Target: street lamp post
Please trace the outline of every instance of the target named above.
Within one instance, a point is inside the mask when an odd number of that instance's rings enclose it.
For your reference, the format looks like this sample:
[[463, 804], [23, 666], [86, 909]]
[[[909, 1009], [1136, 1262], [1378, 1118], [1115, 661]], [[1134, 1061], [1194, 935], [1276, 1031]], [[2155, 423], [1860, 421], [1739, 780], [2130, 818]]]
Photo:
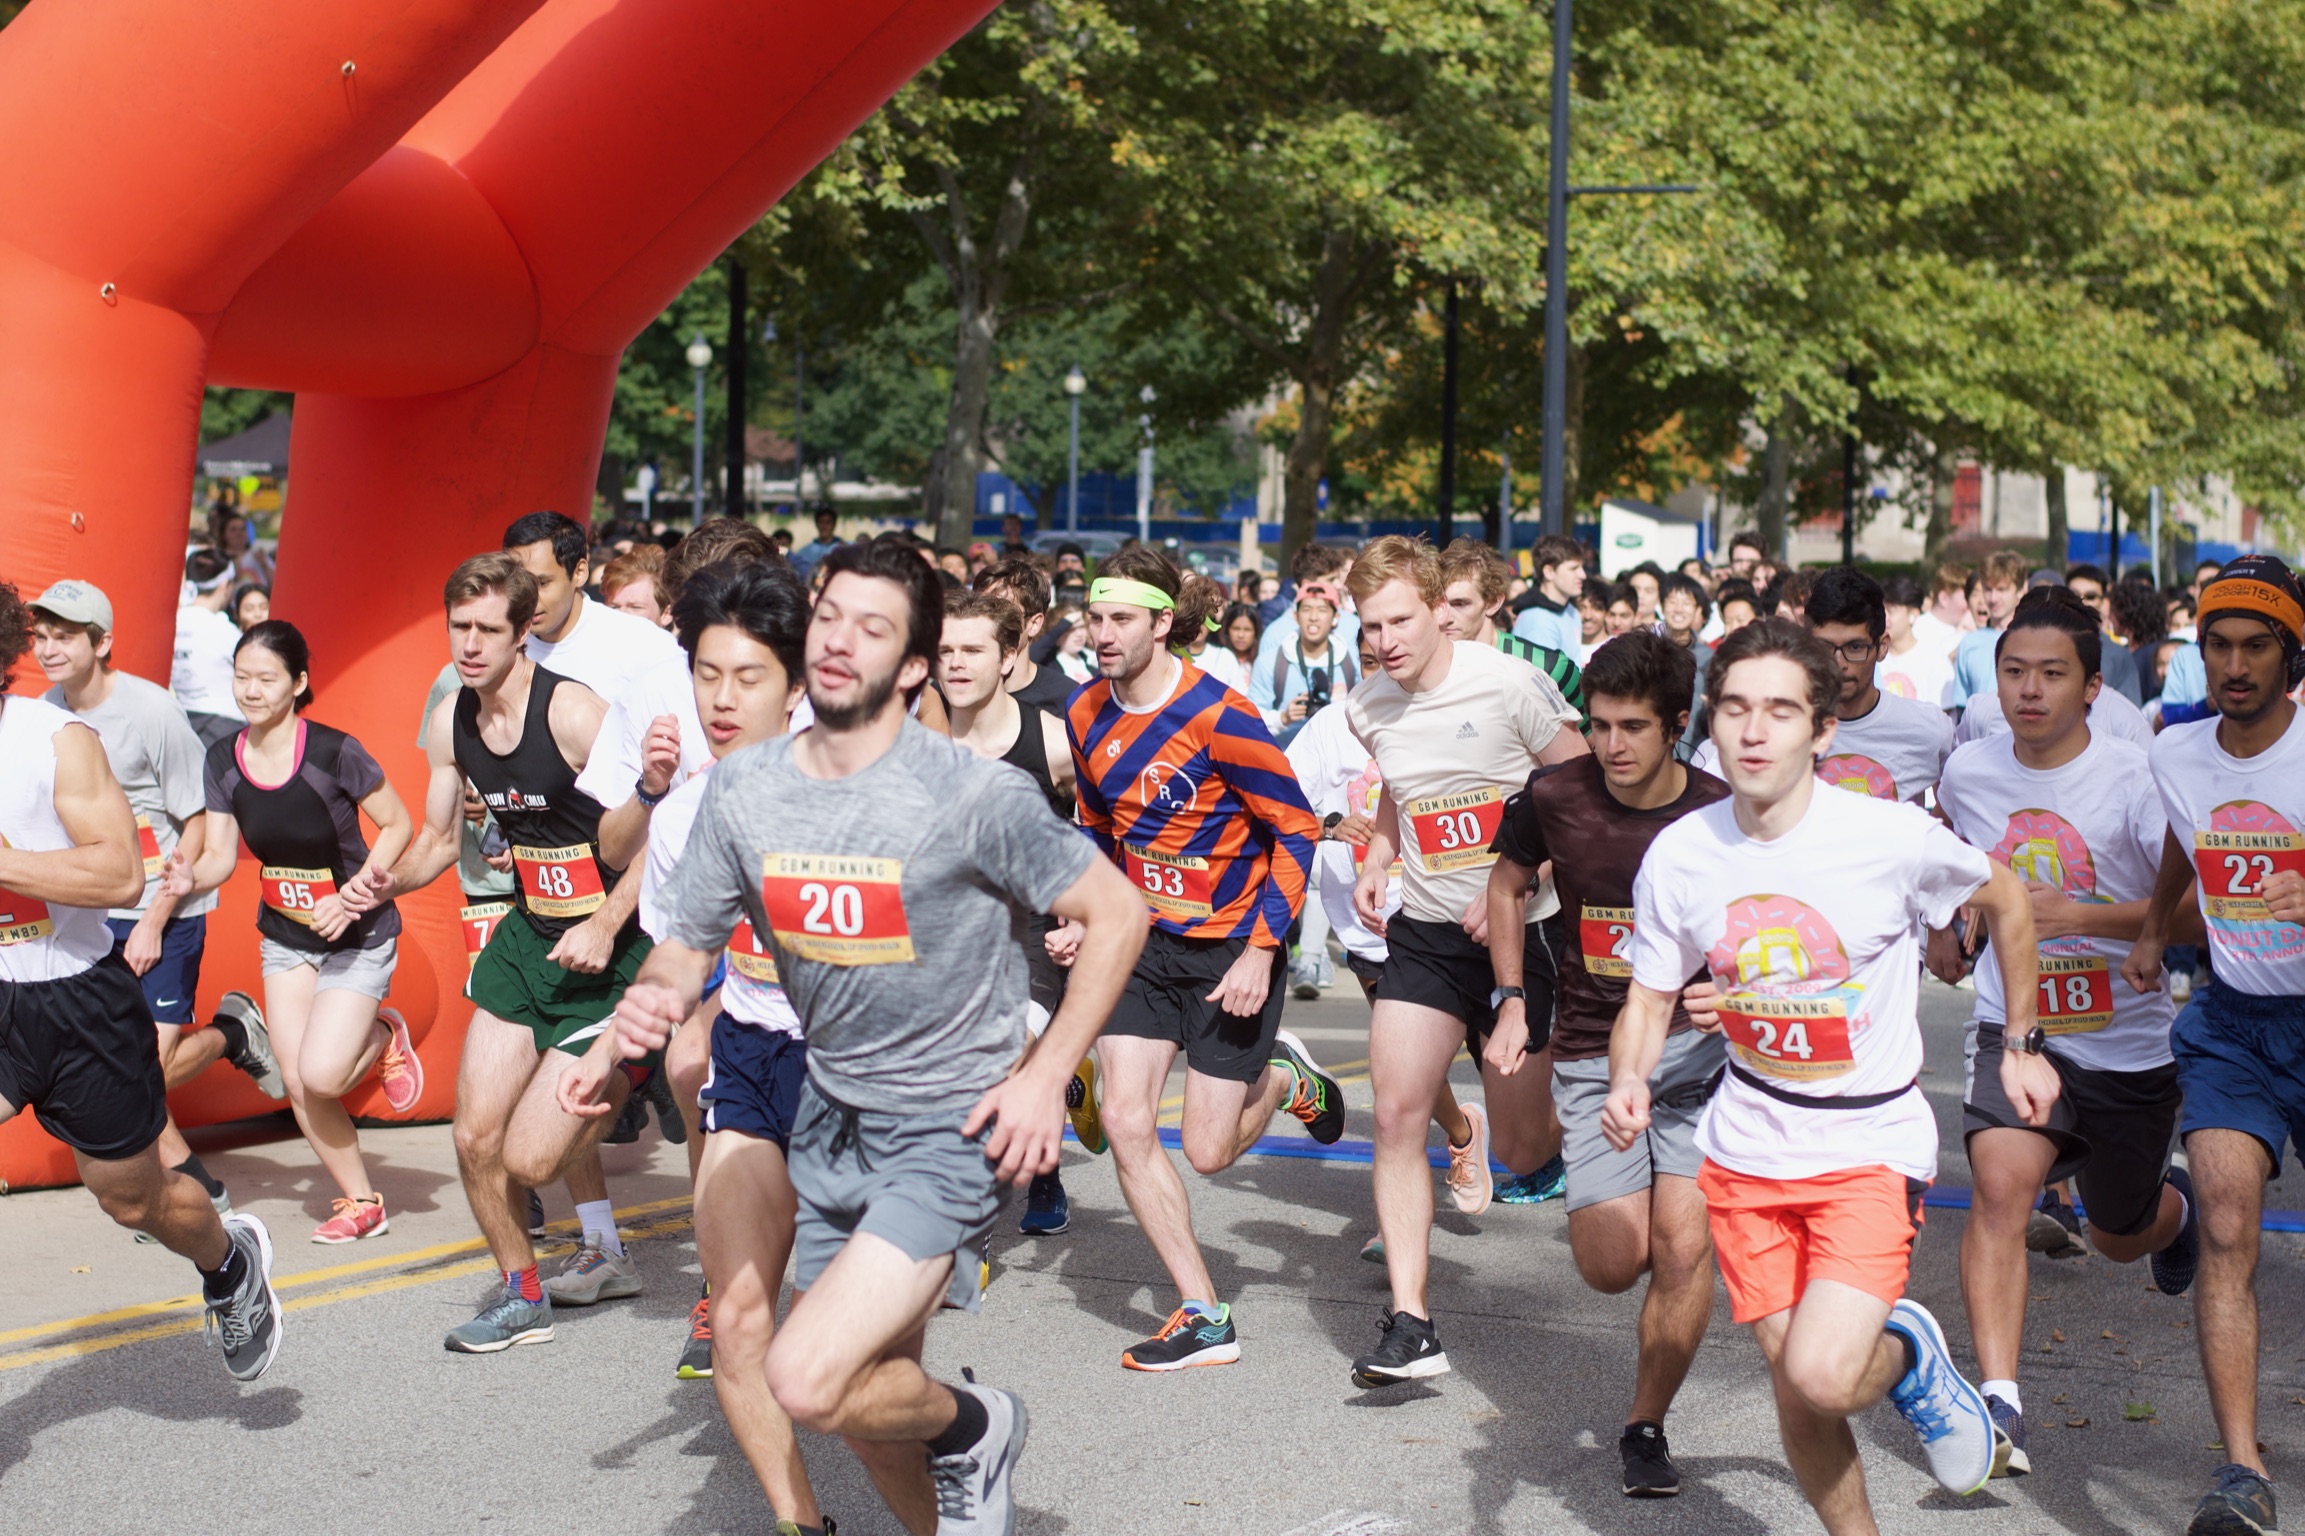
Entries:
[[702, 522], [704, 487], [704, 453], [706, 372], [714, 355], [709, 345], [699, 334], [693, 336], [686, 350], [686, 358], [694, 373], [694, 392], [695, 412], [693, 428], [692, 471], [692, 524]]
[[1085, 376], [1076, 363], [1063, 379], [1063, 388], [1068, 398], [1069, 417], [1067, 506], [1066, 531], [1070, 534], [1078, 534], [1079, 445], [1079, 423], [1080, 401], [1087, 384]]
[[1154, 387], [1148, 384], [1141, 389], [1140, 398], [1148, 409], [1138, 417], [1145, 439], [1139, 455], [1137, 493], [1138, 541], [1143, 544], [1151, 543], [1149, 527], [1154, 478], [1153, 424], [1149, 409], [1156, 397]]

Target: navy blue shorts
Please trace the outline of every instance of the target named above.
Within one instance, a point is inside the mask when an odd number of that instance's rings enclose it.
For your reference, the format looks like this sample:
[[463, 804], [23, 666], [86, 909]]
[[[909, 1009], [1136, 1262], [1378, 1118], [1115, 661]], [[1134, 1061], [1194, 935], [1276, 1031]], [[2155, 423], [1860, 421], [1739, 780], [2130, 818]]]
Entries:
[[712, 1020], [709, 1073], [698, 1094], [706, 1132], [733, 1131], [774, 1142], [781, 1150], [788, 1150], [801, 1086], [805, 1078], [806, 1050], [799, 1037], [743, 1023], [722, 1012]]
[[[205, 915], [172, 918], [163, 926], [160, 958], [139, 980], [155, 1023], [182, 1027], [193, 1022], [195, 1000], [205, 943]], [[107, 918], [107, 924], [115, 938], [114, 954], [121, 954], [136, 925], [134, 920]]]
[[2240, 1130], [2255, 1136], [2265, 1147], [2277, 1178], [2286, 1142], [2305, 1144], [2305, 997], [2260, 997], [2237, 992], [2212, 978], [2178, 1015], [2172, 1028], [2171, 1045], [2184, 1098], [2180, 1135], [2206, 1129]]

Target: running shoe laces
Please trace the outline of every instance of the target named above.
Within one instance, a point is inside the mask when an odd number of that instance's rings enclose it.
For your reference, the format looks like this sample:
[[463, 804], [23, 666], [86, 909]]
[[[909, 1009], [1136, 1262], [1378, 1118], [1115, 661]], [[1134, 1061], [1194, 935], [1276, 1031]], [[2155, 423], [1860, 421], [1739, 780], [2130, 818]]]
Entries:
[[1916, 1366], [1892, 1388], [1890, 1396], [1894, 1405], [1924, 1442], [1933, 1442], [1951, 1430], [1952, 1395], [1944, 1389], [1935, 1358], [1927, 1351], [1916, 1349]]
[[947, 1518], [959, 1523], [973, 1520], [975, 1512], [975, 1484], [980, 1466], [974, 1452], [962, 1452], [950, 1456], [930, 1458], [929, 1469], [935, 1488], [940, 1525]]
[[690, 1336], [692, 1340], [709, 1341], [713, 1335], [709, 1319], [709, 1298], [702, 1298], [693, 1306], [690, 1316]]
[[1451, 1143], [1449, 1147], [1450, 1164], [1445, 1182], [1453, 1189], [1471, 1189], [1479, 1187], [1482, 1170], [1476, 1160], [1479, 1136], [1469, 1134], [1466, 1143], [1461, 1147]]
[[204, 1329], [206, 1340], [212, 1347], [219, 1344], [228, 1356], [235, 1355], [250, 1343], [253, 1333], [242, 1298], [236, 1293], [230, 1297], [210, 1302]]
[[1322, 1111], [1321, 1088], [1317, 1081], [1303, 1073], [1292, 1069], [1294, 1088], [1288, 1108], [1289, 1113], [1300, 1120], [1309, 1121]]

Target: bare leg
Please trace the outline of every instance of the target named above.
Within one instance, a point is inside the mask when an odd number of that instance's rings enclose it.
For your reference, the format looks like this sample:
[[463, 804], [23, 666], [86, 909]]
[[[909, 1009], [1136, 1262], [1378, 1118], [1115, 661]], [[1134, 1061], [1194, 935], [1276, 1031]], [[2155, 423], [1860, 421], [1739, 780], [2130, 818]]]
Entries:
[[2259, 1317], [2254, 1281], [2259, 1252], [2264, 1182], [2271, 1170], [2263, 1144], [2247, 1132], [2209, 1128], [2185, 1137], [2189, 1168], [2200, 1207], [2201, 1259], [2194, 1290], [2196, 1311], [2195, 1331], [2214, 1416], [2229, 1459], [2264, 1476], [2267, 1471], [2257, 1450]]
[[1136, 1037], [1107, 1035], [1094, 1046], [1103, 1080], [1102, 1117], [1122, 1191], [1132, 1212], [1183, 1299], [1215, 1302], [1214, 1286], [1193, 1233], [1189, 1199], [1183, 1181], [1158, 1138], [1157, 1121], [1160, 1096], [1178, 1049], [1174, 1044]]
[[697, 1184], [707, 1141], [702, 1130], [698, 1095], [709, 1073], [711, 1025], [720, 1010], [717, 998], [701, 1003], [672, 1038], [666, 1050], [663, 1068], [687, 1133], [686, 1149], [692, 1185]]
[[[156, 1025], [158, 1047], [167, 1091], [172, 1091], [187, 1083], [223, 1055], [224, 1043], [221, 1035], [214, 1029], [189, 1030], [183, 1025], [162, 1023]], [[158, 1142], [158, 1152], [164, 1167], [176, 1168], [192, 1155], [171, 1114]]]
[[454, 1141], [468, 1203], [500, 1269], [516, 1272], [533, 1266], [535, 1258], [526, 1223], [526, 1185], [516, 1184], [507, 1173], [504, 1160], [506, 1133], [513, 1111], [539, 1062], [531, 1030], [476, 1010], [466, 1035], [457, 1086]]
[[1378, 1000], [1372, 1016], [1370, 1049], [1371, 1083], [1375, 1093], [1374, 1191], [1394, 1309], [1429, 1321], [1426, 1293], [1429, 1236], [1433, 1218], [1433, 1174], [1425, 1153], [1436, 1092], [1445, 1081], [1448, 1065], [1464, 1041], [1464, 1023], [1445, 1012], [1404, 1002]]
[[1831, 1536], [1877, 1536], [1849, 1417], [1878, 1403], [1905, 1370], [1903, 1344], [1884, 1329], [1890, 1305], [1835, 1280], [1813, 1280], [1796, 1307], [1756, 1322], [1753, 1333], [1771, 1363], [1780, 1427], [1789, 1461], [1812, 1506]]
[[1443, 1080], [1433, 1100], [1432, 1120], [1441, 1127], [1452, 1146], [1463, 1146], [1471, 1135], [1471, 1123], [1463, 1112], [1444, 1071]]
[[1711, 1319], [1715, 1272], [1706, 1207], [1693, 1179], [1662, 1173], [1656, 1177], [1650, 1200], [1650, 1282], [1641, 1313], [1634, 1399], [1628, 1419], [1662, 1423], [1688, 1372]]
[[314, 993], [317, 971], [307, 965], [266, 979], [266, 1016], [274, 1034], [276, 1052], [295, 1115], [320, 1163], [347, 1198], [374, 1194], [352, 1121], [339, 1100], [370, 1071], [386, 1037], [377, 1019], [378, 1001], [346, 988]]
[[1541, 1168], [1561, 1151], [1562, 1134], [1552, 1096], [1553, 1065], [1549, 1045], [1542, 1051], [1530, 1053], [1518, 1071], [1508, 1077], [1483, 1062], [1481, 1069], [1484, 1097], [1490, 1120], [1492, 1155], [1517, 1177]]
[[1961, 1286], [1980, 1371], [1983, 1379], [2016, 1380], [2028, 1291], [2026, 1233], [2033, 1206], [2056, 1155], [2055, 1145], [2045, 1136], [2024, 1129], [1996, 1127], [1975, 1132], [1967, 1141], [1975, 1189], [1960, 1245]]
[[124, 1227], [148, 1234], [168, 1249], [187, 1258], [204, 1270], [216, 1270], [226, 1261], [230, 1240], [205, 1191], [190, 1177], [162, 1165], [156, 1144], [131, 1158], [103, 1161], [75, 1153], [76, 1171], [109, 1217]]
[[2184, 1200], [2173, 1188], [2165, 1183], [2160, 1190], [2154, 1220], [2145, 1229], [2133, 1234], [2113, 1234], [2092, 1226], [2090, 1234], [2093, 1245], [2106, 1257], [2116, 1262], [2127, 1263], [2162, 1250], [2175, 1240], [2183, 1224]]
[[[612, 1113], [583, 1119], [566, 1113], [558, 1103], [558, 1083], [580, 1058], [556, 1049], [544, 1051], [506, 1124], [503, 1146], [503, 1167], [510, 1179], [529, 1188], [541, 1187], [566, 1174], [572, 1194], [580, 1188], [576, 1173], [587, 1161], [597, 1174], [599, 1167], [597, 1147], [631, 1093], [629, 1080], [621, 1070], [608, 1073], [605, 1096]], [[605, 1181], [597, 1195], [578, 1195], [579, 1199], [606, 1199]]]
[[1188, 1068], [1180, 1137], [1187, 1160], [1197, 1172], [1207, 1177], [1230, 1166], [1262, 1135], [1290, 1087], [1291, 1077], [1285, 1070], [1269, 1064], [1254, 1084], [1211, 1077]]

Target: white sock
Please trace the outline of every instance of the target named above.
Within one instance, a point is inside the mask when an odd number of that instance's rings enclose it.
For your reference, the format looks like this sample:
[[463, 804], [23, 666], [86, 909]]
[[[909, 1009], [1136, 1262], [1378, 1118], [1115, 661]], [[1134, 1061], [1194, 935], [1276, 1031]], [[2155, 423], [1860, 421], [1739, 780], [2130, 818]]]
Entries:
[[597, 1240], [597, 1245], [610, 1254], [622, 1256], [625, 1251], [617, 1230], [611, 1201], [603, 1200], [577, 1203], [576, 1210], [582, 1232]]
[[2002, 1379], [1983, 1380], [1979, 1385], [1980, 1392], [1986, 1396], [1999, 1398], [2017, 1412], [2022, 1413], [2022, 1404], [2017, 1385], [2014, 1381]]

